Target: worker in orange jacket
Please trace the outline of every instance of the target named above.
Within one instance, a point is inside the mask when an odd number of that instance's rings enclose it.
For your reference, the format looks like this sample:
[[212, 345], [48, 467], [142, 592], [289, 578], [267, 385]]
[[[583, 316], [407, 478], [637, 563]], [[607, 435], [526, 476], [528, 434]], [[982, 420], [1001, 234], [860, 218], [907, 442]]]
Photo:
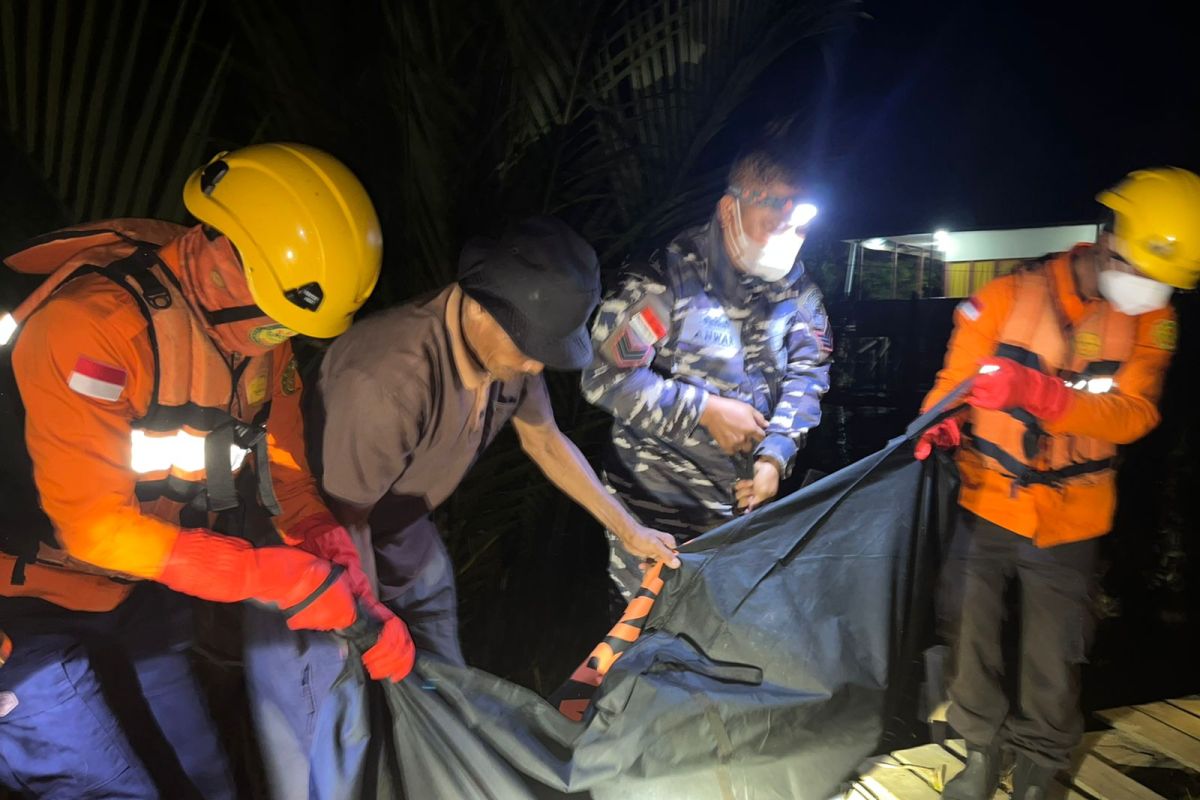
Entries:
[[[190, 228], [149, 220], [114, 220], [51, 233], [4, 259], [16, 271], [50, 275], [14, 313], [0, 318], [0, 335], [7, 340], [0, 380], [4, 432], [11, 445], [5, 456], [0, 536], [0, 624], [13, 644], [0, 678], [0, 786], [45, 797], [234, 797], [229, 768], [187, 662], [187, 606], [175, 592], [221, 603], [254, 600], [281, 610], [293, 629], [334, 630], [350, 626], [362, 606], [383, 625], [379, 642], [363, 658], [372, 677], [400, 680], [412, 667], [413, 647], [404, 624], [376, 600], [347, 533], [329, 514], [305, 461], [296, 363], [288, 339], [296, 333], [329, 338], [344, 332], [377, 281], [383, 251], [378, 221], [367, 192], [344, 165], [321, 151], [300, 145], [266, 144], [221, 154], [191, 176], [184, 189], [185, 205], [201, 224]], [[272, 515], [280, 541], [257, 549], [240, 536], [236, 513], [253, 502]], [[248, 493], [240, 472], [252, 462], [257, 480]]]
[[[1079, 675], [1093, 628], [1088, 605], [1098, 538], [1109, 531], [1115, 506], [1115, 460], [1118, 446], [1140, 439], [1160, 422], [1156, 406], [1178, 334], [1169, 301], [1173, 288], [1194, 288], [1200, 278], [1200, 177], [1185, 170], [1168, 168], [1135, 172], [1097, 198], [1109, 211], [1096, 243], [1079, 245], [991, 283], [959, 305], [945, 364], [924, 404], [928, 409], [969, 378], [968, 408], [928, 430], [918, 441], [916, 456], [924, 460], [934, 448], [957, 448], [962, 514], [947, 566], [948, 582], [960, 591], [948, 722], [968, 742], [967, 766], [945, 789], [944, 797], [965, 800], [991, 798], [998, 784], [1002, 747], [1015, 752], [1014, 799], [1042, 800], [1055, 771], [1065, 767], [1083, 732]], [[1001, 640], [1005, 588], [1012, 578], [1019, 582], [1021, 636], [1018, 697], [1010, 703], [1000, 682], [1004, 667]]]

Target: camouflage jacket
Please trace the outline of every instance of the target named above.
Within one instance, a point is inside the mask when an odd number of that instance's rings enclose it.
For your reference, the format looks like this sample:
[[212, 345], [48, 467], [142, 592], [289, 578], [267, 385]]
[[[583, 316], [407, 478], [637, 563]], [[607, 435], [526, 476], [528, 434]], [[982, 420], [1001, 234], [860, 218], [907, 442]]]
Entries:
[[714, 485], [706, 504], [731, 501], [732, 485], [742, 465], [722, 451], [698, 422], [709, 393], [740, 399], [753, 405], [769, 419], [768, 434], [754, 452], [775, 459], [788, 475], [807, 432], [821, 421], [820, 399], [827, 390], [832, 341], [821, 295], [799, 262], [786, 278], [770, 284], [744, 274], [731, 265], [723, 246], [719, 224], [715, 218], [707, 225], [687, 230], [643, 264], [628, 265], [619, 288], [602, 303], [591, 332], [596, 356], [581, 378], [586, 400], [614, 414], [615, 457], [647, 487], [639, 472], [674, 472], [673, 486], [681, 475], [697, 473], [694, 483]]

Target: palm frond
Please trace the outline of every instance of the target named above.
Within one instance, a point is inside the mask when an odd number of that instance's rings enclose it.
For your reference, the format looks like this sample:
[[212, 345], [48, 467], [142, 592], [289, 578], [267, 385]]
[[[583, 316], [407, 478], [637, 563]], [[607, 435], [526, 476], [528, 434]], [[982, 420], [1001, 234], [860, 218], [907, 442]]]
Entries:
[[[630, 221], [629, 229], [616, 238], [615, 249], [625, 248], [649, 234], [662, 234], [658, 224], [662, 210], [673, 209], [672, 223], [686, 210], [676, 199], [712, 187], [712, 172], [700, 168], [704, 157], [717, 139], [730, 125], [736, 111], [744, 105], [752, 88], [787, 50], [845, 20], [856, 5], [852, 0], [800, 3], [730, 3], [725, 0], [699, 0], [689, 3], [633, 4], [611, 35], [611, 47], [601, 48], [594, 93], [606, 107], [595, 119], [605, 130], [609, 146], [636, 141], [635, 157], [612, 175], [615, 193], [626, 200], [619, 216]], [[651, 184], [644, 181], [647, 173], [657, 176]]]
[[[90, 84], [89, 65], [92, 46], [97, 40], [97, 36], [81, 36], [77, 42], [77, 49], [72, 60], [72, 67], [66, 88], [67, 94], [64, 114], [62, 142], [57, 167], [47, 165], [46, 173], [57, 173], [57, 195], [66, 198], [71, 186], [71, 163], [78, 155], [83, 124], [81, 118], [85, 95]], [[96, 23], [97, 3], [85, 3], [83, 7], [81, 30], [92, 30]], [[114, 15], [119, 15], [120, 7], [114, 9]], [[53, 151], [53, 147], [47, 147], [48, 153]]]
[[2, 3], [0, 7], [0, 43], [3, 47], [6, 99], [8, 126], [10, 130], [16, 130], [20, 118], [18, 86], [18, 60], [16, 7], [15, 3]]
[[43, 128], [47, 134], [43, 151], [43, 168], [47, 171], [52, 170], [57, 141], [62, 130], [59, 120], [59, 116], [62, 102], [62, 71], [67, 58], [65, 46], [69, 5], [61, 2], [55, 9], [55, 16], [50, 43], [50, 56], [45, 107], [45, 120]]
[[[89, 80], [81, 75], [79, 91], [88, 93], [90, 100], [85, 111], [86, 120], [79, 163], [75, 175], [75, 218], [85, 217], [90, 207], [89, 194], [94, 186], [97, 173], [96, 157], [101, 141], [101, 127], [109, 115], [103, 112], [110, 100], [108, 90], [116, 66], [119, 38], [124, 31], [123, 18], [124, 0], [119, 0], [111, 12], [96, 71]], [[63, 174], [68, 176], [70, 164], [65, 164]]]
[[[43, 7], [43, 3], [32, 3], [26, 6], [27, 12], [25, 38], [26, 46], [25, 75], [26, 79], [24, 95], [26, 117], [31, 120], [36, 119], [41, 92], [39, 79], [42, 63], [41, 19]], [[31, 152], [35, 150], [38, 142], [38, 131], [36, 125], [28, 125], [25, 130], [26, 149]]]
[[[128, 209], [129, 215], [142, 216], [149, 207], [149, 199], [158, 182], [160, 163], [166, 149], [172, 129], [171, 125], [204, 8], [202, 3], [198, 11], [192, 11], [188, 2], [181, 2], [155, 66], [151, 82], [142, 100], [146, 112], [138, 116], [129, 140], [130, 151], [140, 155], [136, 168], [122, 169], [113, 205], [118, 209]], [[190, 30], [180, 45], [180, 39], [187, 17], [191, 18]], [[140, 184], [137, 201], [133, 200], [135, 189]], [[173, 76], [164, 96], [168, 75]]]
[[[180, 3], [165, 37], [147, 35], [152, 0], [139, 0], [131, 9], [121, 0], [60, 0], [0, 6], [0, 41], [6, 73], [4, 103], [7, 128], [43, 177], [47, 187], [71, 219], [144, 215], [158, 209], [180, 218], [181, 203], [164, 201], [164, 194], [179, 193], [184, 169], [196, 166], [196, 141], [207, 139], [221, 87], [222, 67], [198, 64], [195, 55], [206, 4]], [[203, 102], [183, 112], [183, 98], [196, 86], [203, 86]], [[101, 15], [109, 20], [98, 26]]]
[[[182, 197], [182, 188], [187, 177], [194, 168], [205, 160], [209, 146], [209, 133], [213, 128], [230, 61], [233, 43], [229, 40], [220, 55], [203, 94], [195, 106], [187, 129], [179, 143], [179, 152], [163, 185], [165, 190], [159, 193], [159, 201], [153, 215], [163, 219], [182, 219], [185, 215]], [[177, 129], [165, 127], [154, 136], [156, 143], [168, 141], [169, 131]], [[163, 159], [161, 153], [155, 157], [160, 165]], [[138, 202], [147, 202], [150, 198], [144, 197]]]

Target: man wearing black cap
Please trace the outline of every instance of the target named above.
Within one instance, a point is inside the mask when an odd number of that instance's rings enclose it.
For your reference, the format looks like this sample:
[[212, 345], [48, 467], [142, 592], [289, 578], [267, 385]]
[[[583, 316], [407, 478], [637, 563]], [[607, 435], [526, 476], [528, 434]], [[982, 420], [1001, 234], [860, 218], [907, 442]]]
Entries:
[[321, 367], [320, 385], [326, 419], [323, 438], [324, 489], [340, 506], [346, 520], [369, 519], [376, 555], [381, 598], [389, 604], [432, 565], [445, 577], [439, 615], [424, 602], [413, 635], [418, 646], [459, 661], [452, 573], [429, 514], [451, 494], [479, 454], [511, 418], [524, 448], [552, 480], [604, 524], [615, 523], [625, 548], [635, 556], [670, 559], [671, 538], [643, 527], [604, 488], [586, 461], [555, 424], [541, 372], [544, 367], [573, 371], [589, 364], [593, 355], [586, 322], [599, 301], [598, 263], [593, 249], [565, 224], [551, 217], [537, 217], [514, 226], [497, 241], [478, 238], [467, 243], [460, 256], [459, 280], [426, 303], [402, 306], [364, 320], [332, 346]]
[[[592, 351], [586, 322], [599, 300], [598, 264], [593, 249], [564, 223], [549, 217], [536, 217], [511, 227], [499, 240], [473, 239], [460, 255], [459, 280], [430, 299], [399, 306], [366, 318], [332, 344], [321, 366], [319, 386], [324, 422], [322, 439], [323, 486], [342, 522], [356, 534], [366, 563], [373, 556], [380, 599], [405, 620], [417, 647], [461, 664], [453, 569], [430, 513], [452, 493], [477, 457], [511, 419], [524, 449], [554, 483], [617, 536], [633, 558], [676, 562], [670, 535], [641, 526], [603, 486], [579, 451], [555, 424], [542, 374], [543, 367], [573, 371], [591, 363]], [[341, 669], [341, 655], [328, 637], [300, 637], [277, 626], [250, 636], [246, 669], [258, 703], [255, 718], [272, 758], [284, 760], [268, 767], [278, 797], [307, 796], [307, 739], [318, 703], [300, 703], [300, 691], [321, 697]], [[289, 749], [298, 755], [289, 763], [284, 762]]]

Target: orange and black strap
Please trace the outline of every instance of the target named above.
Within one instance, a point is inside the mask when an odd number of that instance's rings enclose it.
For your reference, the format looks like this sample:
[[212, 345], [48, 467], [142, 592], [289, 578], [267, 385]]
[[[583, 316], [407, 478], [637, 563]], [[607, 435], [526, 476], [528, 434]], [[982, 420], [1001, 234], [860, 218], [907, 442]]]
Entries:
[[638, 593], [630, 602], [621, 617], [602, 642], [598, 644], [572, 674], [570, 678], [551, 696], [550, 701], [567, 718], [578, 721], [582, 719], [596, 691], [617, 659], [632, 646], [644, 630], [652, 609], [664, 586], [664, 581], [661, 575], [663, 564], [658, 562], [647, 570]]

